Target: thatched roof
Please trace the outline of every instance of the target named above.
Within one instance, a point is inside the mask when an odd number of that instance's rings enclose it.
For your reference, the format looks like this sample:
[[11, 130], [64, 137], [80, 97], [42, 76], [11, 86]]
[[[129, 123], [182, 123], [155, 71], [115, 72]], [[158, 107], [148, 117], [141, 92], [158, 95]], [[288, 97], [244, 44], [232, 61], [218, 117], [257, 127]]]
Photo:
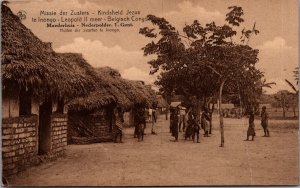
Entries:
[[166, 108], [168, 105], [169, 107], [169, 105], [165, 99], [164, 99], [162, 95], [157, 95], [157, 101], [158, 105], [157, 106], [161, 108]]
[[100, 79], [99, 81], [97, 74], [92, 66], [83, 58], [82, 54], [78, 53], [58, 53], [58, 54], [68, 65], [71, 71], [75, 76], [77, 82], [80, 78], [82, 82], [87, 82], [82, 85], [84, 87], [83, 90], [90, 91], [94, 91], [96, 88], [96, 82], [101, 81]]
[[92, 92], [87, 96], [83, 97], [79, 97], [71, 101], [68, 105], [69, 109], [74, 110], [91, 110], [95, 109], [112, 104], [112, 103], [117, 104], [119, 104], [126, 107], [131, 105], [131, 103], [126, 95], [122, 92], [121, 91], [120, 87], [120, 83], [118, 83], [120, 76], [120, 74], [116, 71], [112, 72], [114, 73], [108, 72], [102, 72], [98, 70], [94, 69], [96, 70], [95, 84], [96, 82], [96, 90]]
[[132, 86], [134, 90], [135, 94], [136, 95], [135, 100], [137, 104], [144, 104], [148, 107], [151, 107], [157, 103], [156, 95], [154, 90], [152, 90], [150, 85], [146, 85], [141, 81], [137, 81], [127, 80]]
[[1, 61], [2, 65], [2, 82], [4, 91], [10, 88], [18, 89], [23, 88], [31, 88], [37, 92], [51, 93], [70, 97], [82, 94], [87, 92], [87, 88], [92, 84], [89, 80], [86, 80], [84, 75], [79, 72], [74, 71], [74, 68], [62, 58], [59, 54], [55, 53], [49, 43], [44, 43], [38, 38], [27, 28], [23, 25], [18, 17], [12, 13], [12, 11], [6, 5], [2, 5], [1, 13], [2, 29], [1, 35], [2, 39], [1, 43], [2, 47]]
[[85, 97], [78, 98], [74, 100], [69, 104], [69, 108], [75, 110], [91, 110], [99, 108], [108, 105], [112, 103], [117, 104], [126, 108], [130, 108], [136, 104], [140, 104], [144, 105], [151, 106], [154, 101], [155, 95], [153, 98], [154, 90], [152, 93], [142, 82], [136, 81], [132, 81], [123, 79], [118, 71], [109, 67], [103, 67], [101, 68], [97, 68], [96, 71], [98, 75], [98, 79], [103, 81], [97, 81], [97, 89], [89, 95]]
[[[109, 84], [110, 83], [120, 91], [117, 93], [124, 95], [129, 101], [129, 103], [126, 101], [125, 105], [129, 105], [140, 104], [147, 106], [152, 106], [153, 104], [156, 100], [155, 96], [155, 92], [148, 87], [146, 87], [142, 81], [133, 81], [131, 80], [123, 79], [118, 71], [109, 67], [104, 67], [100, 68], [97, 68], [97, 72], [101, 75], [108, 80]], [[123, 101], [127, 99], [120, 99], [116, 102], [122, 104], [122, 100]], [[118, 96], [115, 97], [118, 99]]]

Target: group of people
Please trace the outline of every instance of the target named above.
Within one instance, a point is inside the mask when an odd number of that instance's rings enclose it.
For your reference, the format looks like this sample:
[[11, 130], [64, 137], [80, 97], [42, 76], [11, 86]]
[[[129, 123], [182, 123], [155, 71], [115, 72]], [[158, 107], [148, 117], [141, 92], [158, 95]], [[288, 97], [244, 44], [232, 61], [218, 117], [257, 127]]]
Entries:
[[[175, 142], [179, 142], [178, 141], [179, 132], [184, 132], [184, 136], [185, 140], [191, 139], [195, 142], [200, 143], [200, 133], [201, 127], [204, 131], [204, 137], [209, 137], [211, 126], [211, 121], [212, 115], [209, 109], [205, 107], [202, 109], [201, 116], [194, 110], [191, 107], [188, 111], [187, 109], [181, 106], [170, 108], [170, 131], [175, 138]], [[157, 134], [155, 128], [156, 121], [157, 119], [156, 110], [154, 109], [137, 108], [134, 114], [134, 124], [135, 128], [134, 133], [134, 138], [138, 138], [138, 142], [143, 141], [145, 133], [144, 130], [145, 130], [147, 121], [151, 122], [152, 124], [151, 134]], [[113, 125], [113, 138], [114, 142], [118, 142], [122, 143], [122, 132], [124, 121], [123, 115], [124, 113], [120, 107], [114, 108]], [[254, 125], [255, 114], [252, 108], [249, 113], [249, 126], [247, 132], [247, 142], [251, 136], [253, 141], [256, 135], [255, 130], [255, 123]], [[261, 125], [263, 128], [265, 137], [270, 137], [268, 126], [268, 114], [264, 105], [260, 114], [261, 118]]]
[[[138, 138], [138, 142], [143, 141], [145, 133], [144, 131], [146, 127], [147, 121], [152, 123], [151, 135], [152, 134], [157, 135], [156, 131], [155, 126], [157, 118], [156, 111], [155, 109], [146, 109], [142, 107], [140, 107], [135, 109], [134, 114], [134, 127], [135, 125], [134, 134], [134, 138]], [[116, 144], [117, 142], [122, 143], [122, 138], [123, 134], [122, 132], [124, 121], [124, 113], [121, 107], [115, 107], [113, 113], [113, 130], [112, 128], [113, 136], [113, 140]]]
[[143, 141], [145, 133], [145, 131], [144, 131], [146, 127], [147, 121], [152, 123], [151, 135], [152, 134], [157, 135], [155, 128], [156, 121], [157, 119], [156, 110], [154, 109], [137, 108], [134, 114], [134, 124], [135, 128], [134, 133], [134, 138], [138, 138], [138, 142]]
[[[207, 107], [203, 108], [202, 112], [200, 117], [196, 111], [191, 108], [190, 107], [187, 111], [185, 107], [179, 106], [178, 107], [174, 107], [170, 109], [170, 133], [171, 131], [173, 137], [175, 137], [175, 143], [176, 141], [177, 143], [178, 139], [179, 132], [183, 131], [184, 133], [185, 140], [190, 139], [191, 139], [195, 142], [200, 143], [200, 133], [201, 127], [204, 131], [204, 137], [209, 137], [210, 126], [211, 120], [211, 113]], [[181, 130], [181, 125], [183, 125], [182, 129]]]
[[[250, 140], [254, 141], [254, 137], [256, 136], [255, 130], [255, 126], [254, 122], [255, 114], [253, 109], [251, 109], [249, 115], [249, 126], [247, 132], [247, 137], [246, 141], [248, 141], [250, 136], [253, 138]], [[268, 126], [268, 118], [269, 120], [268, 114], [266, 110], [266, 106], [263, 106], [262, 109], [260, 116], [261, 114], [261, 125], [264, 131], [264, 137], [268, 137], [270, 136]]]
[[[201, 127], [204, 131], [204, 137], [209, 137], [211, 126], [211, 120], [212, 116], [211, 112], [208, 108], [204, 107], [201, 113], [201, 117], [199, 118], [200, 115], [190, 108], [187, 112], [185, 107], [177, 106], [179, 107], [174, 107], [170, 109], [170, 131], [173, 137], [175, 137], [175, 143], [178, 139], [179, 132], [183, 131], [184, 133], [185, 140], [191, 139], [191, 137], [194, 142], [201, 143], [199, 138]], [[263, 106], [260, 114], [261, 118], [261, 125], [264, 131], [264, 137], [270, 137], [268, 126], [268, 114], [265, 106]], [[255, 130], [254, 118], [255, 118], [254, 110], [250, 110], [249, 115], [249, 126], [247, 132], [247, 139], [248, 141], [251, 136], [253, 141], [256, 135]], [[180, 126], [183, 125], [183, 127]]]

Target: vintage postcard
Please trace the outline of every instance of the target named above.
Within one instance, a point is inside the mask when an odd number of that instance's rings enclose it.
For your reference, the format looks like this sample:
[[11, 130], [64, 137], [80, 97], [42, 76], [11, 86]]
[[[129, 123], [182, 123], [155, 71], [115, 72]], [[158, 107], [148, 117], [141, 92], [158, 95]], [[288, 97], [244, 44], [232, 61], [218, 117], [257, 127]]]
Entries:
[[298, 132], [299, 126], [298, 81], [299, 77], [298, 54], [298, 1], [292, 0], [94, 0], [2, 0], [1, 5], [1, 60], [2, 92], [2, 186], [219, 186], [278, 186], [299, 184], [299, 148]]

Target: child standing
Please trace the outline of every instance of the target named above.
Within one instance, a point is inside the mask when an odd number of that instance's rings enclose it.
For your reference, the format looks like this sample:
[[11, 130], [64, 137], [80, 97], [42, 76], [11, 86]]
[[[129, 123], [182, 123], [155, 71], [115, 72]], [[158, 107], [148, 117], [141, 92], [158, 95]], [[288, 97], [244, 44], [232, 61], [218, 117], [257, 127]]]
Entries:
[[254, 118], [254, 111], [252, 110], [250, 111], [249, 122], [249, 126], [247, 132], [247, 138], [246, 140], [248, 141], [250, 136], [252, 136], [252, 141], [254, 141], [254, 138], [256, 134], [255, 135], [255, 131], [254, 127], [255, 129]]

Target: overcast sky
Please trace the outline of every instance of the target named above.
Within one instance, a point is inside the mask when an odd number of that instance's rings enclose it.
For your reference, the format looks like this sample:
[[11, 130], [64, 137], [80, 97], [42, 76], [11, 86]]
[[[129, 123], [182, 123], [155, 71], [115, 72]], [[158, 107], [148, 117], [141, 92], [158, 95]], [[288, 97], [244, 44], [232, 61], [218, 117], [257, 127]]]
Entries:
[[92, 11], [113, 9], [116, 10], [140, 10], [142, 17], [151, 14], [164, 17], [179, 30], [182, 30], [185, 23], [190, 23], [196, 19], [205, 24], [212, 21], [220, 24], [224, 23], [225, 15], [228, 11], [227, 7], [234, 5], [242, 6], [244, 10], [245, 27], [250, 29], [255, 21], [260, 34], [251, 38], [249, 45], [260, 50], [258, 67], [264, 72], [268, 82], [274, 81], [278, 84], [266, 92], [272, 93], [282, 89], [290, 89], [283, 79], [288, 79], [294, 82], [292, 72], [298, 65], [298, 5], [296, 0], [225, 0], [191, 0], [187, 1], [177, 0], [74, 0], [14, 0], [9, 5], [15, 13], [23, 9], [27, 14], [27, 19], [22, 21], [33, 33], [45, 42], [52, 42], [54, 49], [59, 52], [72, 52], [81, 53], [93, 67], [109, 66], [118, 69], [124, 78], [144, 80], [148, 83], [153, 82], [155, 78], [149, 75], [149, 67], [146, 62], [152, 58], [144, 57], [141, 48], [151, 40], [138, 34], [139, 28], [146, 26], [148, 23], [140, 23], [134, 24], [134, 27], [123, 29], [118, 33], [62, 33], [55, 29], [46, 29], [45, 24], [37, 23], [32, 23], [31, 18], [39, 16], [40, 10], [52, 10], [56, 11], [65, 10], [80, 10], [84, 11], [88, 10]]

